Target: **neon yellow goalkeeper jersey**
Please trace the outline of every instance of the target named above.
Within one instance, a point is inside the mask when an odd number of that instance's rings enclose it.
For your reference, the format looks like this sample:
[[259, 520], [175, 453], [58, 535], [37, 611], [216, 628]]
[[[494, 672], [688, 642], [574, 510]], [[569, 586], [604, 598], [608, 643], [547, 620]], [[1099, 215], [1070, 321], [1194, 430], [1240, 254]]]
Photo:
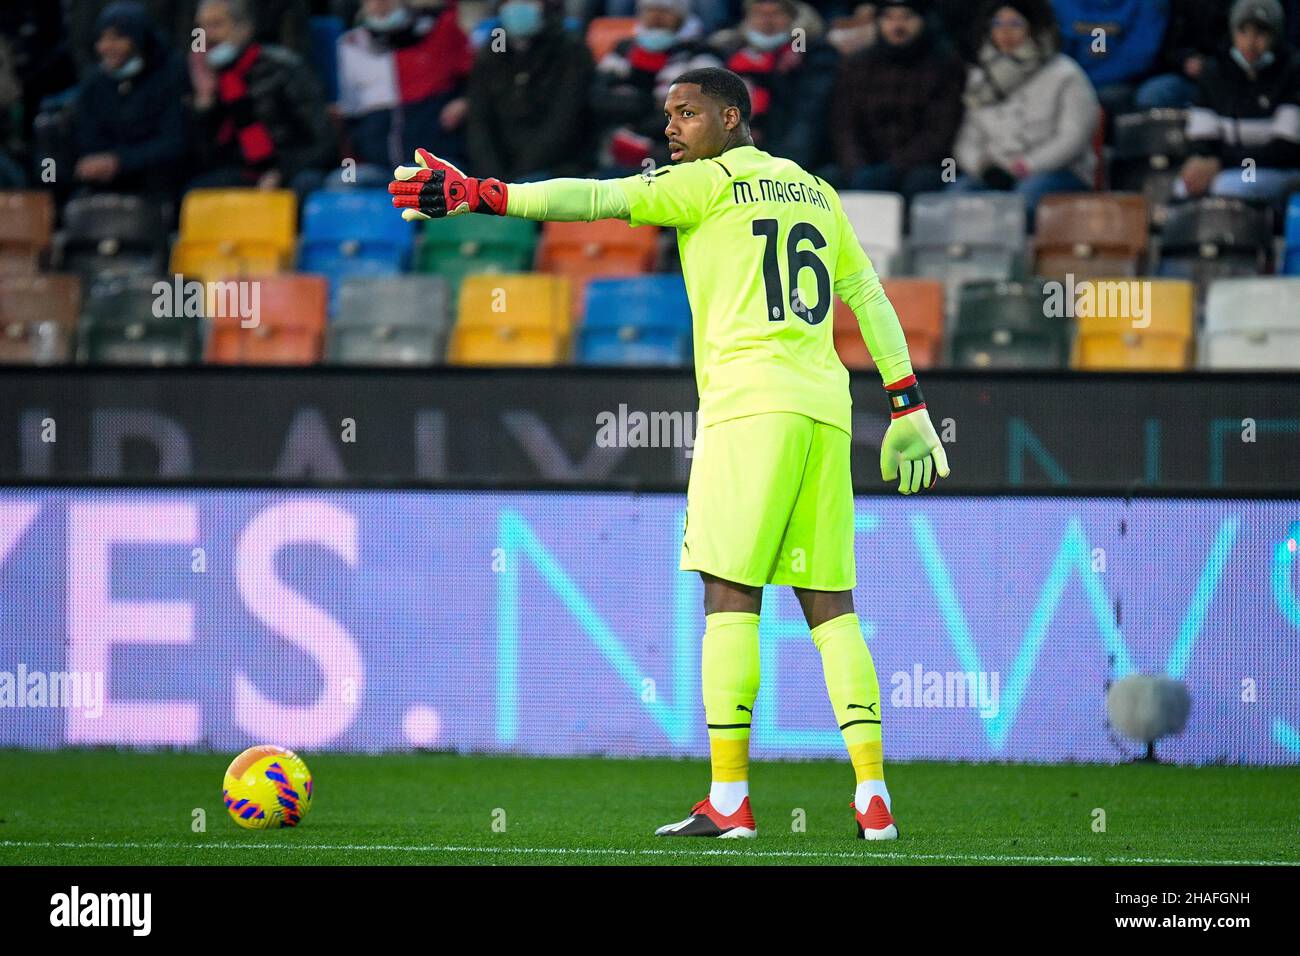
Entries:
[[834, 348], [834, 294], [839, 293], [860, 317], [868, 344], [888, 383], [911, 372], [905, 343], [896, 330], [879, 354], [862, 315], [873, 308], [889, 310], [886, 324], [897, 330], [897, 319], [879, 287], [879, 281], [832, 188], [791, 161], [773, 156], [752, 145], [730, 149], [714, 159], [697, 160], [617, 180], [626, 194], [632, 226], [651, 224], [676, 227], [683, 273], [693, 317], [695, 364], [702, 425], [772, 410], [801, 413], [852, 433], [848, 374]]

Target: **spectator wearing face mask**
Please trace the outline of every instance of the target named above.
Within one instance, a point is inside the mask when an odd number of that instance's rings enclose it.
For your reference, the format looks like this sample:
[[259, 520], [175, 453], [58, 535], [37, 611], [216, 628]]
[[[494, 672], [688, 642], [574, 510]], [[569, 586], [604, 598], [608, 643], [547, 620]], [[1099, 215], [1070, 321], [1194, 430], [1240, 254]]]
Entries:
[[1097, 98], [1086, 75], [1074, 60], [1057, 51], [1056, 21], [1046, 0], [991, 0], [978, 17], [980, 44], [977, 64], [969, 73], [964, 97], [965, 114], [954, 149], [961, 176], [950, 188], [960, 191], [1013, 190], [1024, 196], [1031, 219], [1039, 199], [1049, 193], [1091, 190], [1097, 161], [1091, 144], [1100, 116]]
[[961, 122], [965, 67], [953, 49], [926, 23], [924, 0], [886, 0], [877, 6], [878, 39], [874, 46], [847, 59], [842, 65], [831, 106], [831, 133], [837, 165], [825, 177], [838, 188], [897, 191], [909, 198], [919, 192], [943, 189], [943, 160], [952, 155], [952, 147]]
[[363, 0], [359, 25], [343, 34], [337, 44], [339, 92], [338, 113], [343, 117], [350, 144], [350, 154], [360, 164], [374, 166], [379, 183], [386, 184], [392, 167], [410, 161], [417, 146], [423, 146], [455, 163], [464, 163], [463, 123], [467, 105], [464, 93], [473, 58], [468, 39], [458, 24], [456, 0], [414, 9], [404, 0]]
[[187, 122], [182, 102], [188, 86], [182, 59], [167, 48], [140, 2], [120, 0], [102, 9], [96, 23], [94, 48], [99, 64], [84, 78], [77, 92], [76, 161], [72, 174], [83, 189], [149, 195], [159, 200], [171, 200], [178, 185], [176, 171], [187, 150]]
[[689, 0], [638, 0], [636, 34], [620, 42], [597, 63], [590, 108], [603, 125], [599, 159], [604, 176], [623, 176], [645, 170], [649, 162], [657, 166], [669, 163], [663, 108], [668, 89], [676, 77], [693, 68], [721, 65], [719, 60], [704, 44], [685, 35], [690, 13]]
[[814, 168], [824, 162], [827, 138], [826, 116], [838, 64], [838, 53], [823, 39], [824, 24], [816, 14], [791, 0], [746, 0], [744, 20], [737, 29], [722, 31], [709, 39], [725, 66], [743, 77], [749, 90], [752, 108], [750, 127], [756, 146], [769, 153], [792, 160], [805, 168]]
[[1207, 62], [1199, 81], [1197, 94], [1188, 115], [1187, 140], [1194, 155], [1186, 161], [1174, 191], [1178, 199], [1209, 194], [1284, 204], [1287, 194], [1300, 186], [1300, 59], [1286, 41], [1284, 15], [1279, 0], [1237, 0], [1230, 13], [1232, 46]]
[[325, 170], [337, 164], [338, 151], [319, 82], [309, 65], [287, 48], [256, 41], [249, 0], [201, 0], [195, 17], [206, 41], [205, 59], [216, 75], [213, 84], [197, 87], [194, 100], [196, 137], [201, 174], [190, 182], [191, 187], [255, 186], [263, 189], [292, 188], [302, 197], [320, 184]]
[[467, 141], [471, 164], [486, 175], [513, 182], [542, 178], [586, 175], [594, 166], [594, 129], [590, 121], [589, 102], [595, 67], [584, 38], [565, 29], [563, 6], [558, 0], [507, 0], [499, 6], [500, 32], [478, 51], [471, 73], [468, 92]]

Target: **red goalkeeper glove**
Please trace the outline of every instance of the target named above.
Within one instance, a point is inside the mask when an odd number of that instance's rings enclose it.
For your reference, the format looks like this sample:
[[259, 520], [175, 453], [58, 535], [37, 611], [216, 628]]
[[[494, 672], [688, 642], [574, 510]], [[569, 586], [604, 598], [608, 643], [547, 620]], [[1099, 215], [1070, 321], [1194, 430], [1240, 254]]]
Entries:
[[409, 221], [448, 217], [470, 212], [505, 215], [507, 204], [507, 185], [496, 179], [476, 179], [465, 175], [461, 170], [420, 147], [415, 153], [416, 166], [398, 166], [394, 171], [394, 179], [389, 186], [393, 206], [402, 210], [403, 219]]

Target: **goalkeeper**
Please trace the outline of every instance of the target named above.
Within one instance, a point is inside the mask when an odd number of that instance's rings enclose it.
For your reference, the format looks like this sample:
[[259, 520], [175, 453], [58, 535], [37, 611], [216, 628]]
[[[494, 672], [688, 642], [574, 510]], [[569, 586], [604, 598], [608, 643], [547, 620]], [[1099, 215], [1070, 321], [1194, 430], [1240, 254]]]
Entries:
[[945, 455], [922, 398], [897, 317], [832, 188], [797, 165], [757, 149], [747, 129], [751, 103], [743, 79], [724, 68], [703, 68], [680, 75], [665, 97], [666, 134], [673, 166], [616, 180], [557, 179], [521, 185], [472, 177], [419, 149], [416, 166], [397, 168], [390, 190], [405, 219], [427, 219], [473, 212], [554, 221], [589, 221], [611, 218], [675, 228], [693, 322], [695, 366], [700, 403], [679, 568], [702, 574], [705, 612], [701, 675], [711, 753], [712, 787], [686, 818], [655, 831], [664, 836], [753, 837], [757, 830], [748, 795], [750, 725], [759, 681], [759, 615], [764, 584], [792, 585], [820, 654], [829, 697], [858, 781], [853, 803], [859, 838], [892, 840], [899, 835], [884, 779], [878, 678], [851, 601], [856, 582], [848, 375], [833, 346], [833, 292], [853, 310], [881, 374], [891, 421], [881, 444], [881, 476], [911, 494], [950, 474]]

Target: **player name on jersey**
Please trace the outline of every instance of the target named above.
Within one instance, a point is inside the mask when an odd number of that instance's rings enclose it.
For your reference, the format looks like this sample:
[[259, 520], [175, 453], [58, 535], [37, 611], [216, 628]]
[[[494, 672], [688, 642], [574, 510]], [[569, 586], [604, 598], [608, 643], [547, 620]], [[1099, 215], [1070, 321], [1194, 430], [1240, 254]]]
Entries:
[[756, 197], [753, 186], [749, 181], [740, 180], [733, 182], [733, 203], [752, 203], [757, 201], [794, 202], [803, 202], [812, 204], [829, 212], [831, 208], [825, 194], [820, 190], [808, 184], [795, 181], [786, 182], [761, 177], [757, 181], [758, 193]]

